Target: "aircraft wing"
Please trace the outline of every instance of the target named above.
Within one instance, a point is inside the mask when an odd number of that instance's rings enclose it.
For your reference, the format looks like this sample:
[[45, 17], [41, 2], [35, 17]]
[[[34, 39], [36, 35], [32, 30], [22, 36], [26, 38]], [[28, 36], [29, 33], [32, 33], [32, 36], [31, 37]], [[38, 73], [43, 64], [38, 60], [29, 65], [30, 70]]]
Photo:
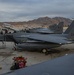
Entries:
[[15, 30], [9, 27], [3, 27], [9, 29], [14, 31]]
[[30, 34], [32, 35], [28, 34], [30, 35], [22, 35], [16, 38], [22, 38], [26, 37], [30, 39], [38, 41], [36, 40], [41, 41], [52, 43], [61, 44], [67, 44], [72, 43], [74, 42], [69, 40], [65, 37], [59, 36], [57, 36], [50, 34], [45, 35], [41, 34]]
[[37, 29], [32, 29], [28, 30], [31, 32], [40, 33], [50, 33], [50, 34], [55, 32], [47, 28], [35, 28]]
[[59, 44], [65, 44], [72, 43], [72, 41], [70, 41], [65, 37], [56, 36], [52, 35], [36, 35], [34, 36], [29, 36], [30, 39], [38, 40], [47, 42]]
[[18, 31], [20, 30], [9, 27], [5, 27], [3, 28], [9, 29], [14, 31]]
[[69, 55], [61, 57], [51, 60], [49, 60], [45, 62], [38, 64], [28, 67], [21, 69], [18, 70], [13, 72], [14, 73], [5, 74], [8, 75], [74, 75], [74, 54], [70, 54], [72, 55]]

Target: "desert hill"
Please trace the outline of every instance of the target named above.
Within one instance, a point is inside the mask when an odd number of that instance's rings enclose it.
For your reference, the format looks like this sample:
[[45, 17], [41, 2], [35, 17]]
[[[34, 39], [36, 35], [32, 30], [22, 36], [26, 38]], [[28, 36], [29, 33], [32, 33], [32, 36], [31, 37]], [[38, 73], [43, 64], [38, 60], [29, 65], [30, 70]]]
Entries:
[[71, 19], [62, 17], [56, 17], [52, 18], [48, 17], [40, 17], [40, 18], [28, 21], [18, 22], [0, 22], [0, 26], [4, 25], [2, 24], [4, 23], [8, 23], [12, 25], [12, 26], [19, 27], [26, 27], [24, 28], [31, 27], [47, 27], [56, 23], [56, 24], [60, 22], [64, 22], [64, 26], [66, 26], [71, 25], [69, 24], [73, 21]]

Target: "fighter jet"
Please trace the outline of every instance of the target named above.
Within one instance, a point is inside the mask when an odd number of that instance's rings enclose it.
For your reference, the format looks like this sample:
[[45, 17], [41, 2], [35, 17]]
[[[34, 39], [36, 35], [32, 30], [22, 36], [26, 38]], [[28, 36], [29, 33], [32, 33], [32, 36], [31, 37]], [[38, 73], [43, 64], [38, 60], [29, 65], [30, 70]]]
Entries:
[[27, 32], [33, 33], [37, 33], [48, 34], [54, 34], [52, 33], [57, 34], [55, 33], [59, 34], [63, 33], [63, 27], [64, 23], [62, 22], [61, 21], [58, 25], [56, 24], [53, 25], [48, 28], [35, 28], [27, 30]]
[[[19, 49], [34, 50], [39, 50], [45, 53], [46, 52], [50, 49], [61, 46], [61, 45], [73, 43], [74, 37], [73, 33], [74, 35], [74, 21], [73, 21], [68, 29], [62, 34], [45, 34], [33, 33], [29, 33], [19, 32], [10, 34], [6, 34], [4, 35], [5, 39], [4, 37], [5, 41], [15, 41], [13, 42], [17, 43], [16, 48]], [[67, 35], [66, 33], [67, 30]], [[69, 29], [69, 33], [68, 31]]]
[[[18, 44], [14, 47], [17, 49], [21, 49], [32, 50], [30, 49], [35, 50], [39, 50], [45, 53], [46, 52], [50, 49], [57, 47], [60, 47], [61, 45], [73, 43], [74, 37], [74, 31], [73, 33], [74, 29], [74, 21], [73, 21], [67, 30], [62, 34], [48, 34], [44, 35], [46, 34], [31, 33], [21, 34], [19, 36], [19, 33], [14, 35], [15, 36], [13, 36], [17, 43], [18, 41]], [[69, 29], [69, 33], [68, 31]]]
[[74, 75], [74, 59], [73, 61], [74, 57], [74, 54], [69, 54], [71, 55], [66, 55], [61, 57], [50, 60], [37, 64], [31, 66], [21, 69], [15, 71], [11, 73], [3, 74], [4, 75]]

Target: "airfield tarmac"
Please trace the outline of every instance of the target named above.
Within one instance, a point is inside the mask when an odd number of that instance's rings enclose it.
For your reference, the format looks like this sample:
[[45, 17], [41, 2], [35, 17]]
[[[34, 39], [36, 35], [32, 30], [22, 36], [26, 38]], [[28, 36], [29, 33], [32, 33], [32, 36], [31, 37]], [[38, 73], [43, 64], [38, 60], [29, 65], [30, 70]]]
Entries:
[[64, 45], [56, 49], [57, 50], [61, 52], [57, 52], [46, 55], [42, 53], [38, 52], [34, 52], [24, 51], [18, 52], [20, 51], [15, 51], [13, 50], [14, 44], [13, 42], [5, 42], [5, 44], [2, 44], [0, 41], [0, 67], [2, 67], [2, 69], [0, 69], [0, 74], [1, 74], [5, 73], [10, 72], [10, 68], [13, 62], [12, 58], [16, 56], [22, 56], [27, 58], [27, 66], [29, 66], [39, 63], [49, 60], [62, 56], [72, 53], [74, 53], [74, 44], [72, 44]]

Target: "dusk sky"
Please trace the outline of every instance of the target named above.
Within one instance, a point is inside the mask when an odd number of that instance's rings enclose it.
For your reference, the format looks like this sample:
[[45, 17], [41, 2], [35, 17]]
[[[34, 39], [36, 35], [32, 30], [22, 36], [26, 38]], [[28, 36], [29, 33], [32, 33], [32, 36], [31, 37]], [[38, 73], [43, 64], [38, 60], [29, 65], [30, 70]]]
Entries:
[[0, 0], [0, 22], [7, 21], [26, 21], [36, 19], [40, 17], [44, 17], [47, 16], [52, 18], [53, 17], [62, 17], [71, 18], [72, 19], [73, 18], [74, 20], [74, 0]]

